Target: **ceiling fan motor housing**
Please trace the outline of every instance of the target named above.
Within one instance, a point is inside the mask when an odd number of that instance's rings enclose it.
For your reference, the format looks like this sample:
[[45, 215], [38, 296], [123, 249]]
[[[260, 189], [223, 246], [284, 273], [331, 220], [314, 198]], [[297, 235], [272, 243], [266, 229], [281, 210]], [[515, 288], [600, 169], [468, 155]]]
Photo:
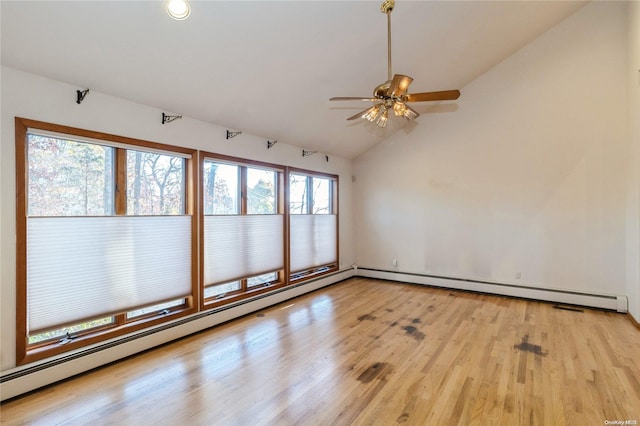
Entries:
[[386, 97], [390, 86], [390, 81], [386, 81], [386, 82], [379, 85], [374, 89], [373, 93], [374, 97], [376, 97], [382, 99]]

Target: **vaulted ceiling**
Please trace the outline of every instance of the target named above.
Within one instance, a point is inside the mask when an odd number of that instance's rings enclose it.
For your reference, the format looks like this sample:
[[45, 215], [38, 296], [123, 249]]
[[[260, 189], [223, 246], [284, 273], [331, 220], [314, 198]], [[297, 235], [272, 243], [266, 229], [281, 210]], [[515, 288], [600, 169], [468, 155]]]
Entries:
[[[328, 154], [354, 158], [406, 125], [404, 119], [393, 117], [385, 130], [363, 120], [345, 121], [348, 117], [369, 106], [362, 102], [328, 102], [331, 96], [370, 96], [374, 87], [387, 79], [386, 16], [380, 12], [380, 1], [191, 1], [192, 15], [182, 22], [170, 19], [160, 1], [1, 1], [1, 64], [153, 107]], [[392, 17], [393, 72], [414, 77], [410, 92], [461, 89], [464, 100], [464, 86], [585, 4], [578, 1], [397, 1]], [[412, 104], [420, 114], [429, 114], [429, 103]]]

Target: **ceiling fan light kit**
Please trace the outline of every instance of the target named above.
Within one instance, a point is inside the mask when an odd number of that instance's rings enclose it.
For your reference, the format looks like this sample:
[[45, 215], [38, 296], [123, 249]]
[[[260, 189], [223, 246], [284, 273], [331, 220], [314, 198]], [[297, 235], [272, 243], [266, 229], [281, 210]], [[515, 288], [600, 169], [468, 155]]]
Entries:
[[378, 116], [382, 109], [382, 104], [377, 104], [366, 110], [364, 114], [362, 114], [361, 118], [363, 118], [371, 122], [375, 122]]
[[332, 97], [329, 101], [361, 101], [378, 102], [377, 104], [348, 118], [350, 120], [361, 118], [374, 123], [383, 129], [387, 124], [390, 109], [394, 111], [395, 116], [402, 117], [408, 121], [412, 121], [418, 117], [419, 113], [409, 106], [407, 102], [419, 102], [432, 101], [455, 100], [459, 98], [460, 94], [459, 90], [451, 90], [435, 92], [429, 92], [410, 94], [408, 89], [413, 80], [410, 76], [398, 74], [392, 75], [391, 46], [391, 13], [395, 5], [395, 0], [384, 0], [381, 6], [381, 12], [387, 15], [388, 68], [388, 80], [374, 88], [373, 97], [366, 98], [362, 97]]

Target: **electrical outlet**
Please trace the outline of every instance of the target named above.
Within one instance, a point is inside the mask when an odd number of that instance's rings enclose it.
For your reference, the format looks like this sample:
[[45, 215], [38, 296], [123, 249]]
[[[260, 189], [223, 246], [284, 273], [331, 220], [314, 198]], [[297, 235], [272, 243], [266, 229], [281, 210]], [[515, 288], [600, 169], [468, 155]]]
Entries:
[[392, 261], [392, 265], [395, 267], [399, 266], [398, 265], [398, 263], [397, 259], [393, 259]]
[[521, 272], [516, 272], [515, 275], [515, 279], [521, 279], [522, 275]]

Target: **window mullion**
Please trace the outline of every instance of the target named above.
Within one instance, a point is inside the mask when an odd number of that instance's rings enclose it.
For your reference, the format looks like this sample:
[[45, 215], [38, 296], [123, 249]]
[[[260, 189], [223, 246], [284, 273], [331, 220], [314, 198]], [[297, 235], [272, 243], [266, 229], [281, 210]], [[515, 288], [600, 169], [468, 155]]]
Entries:
[[[247, 167], [242, 166], [239, 167], [240, 179], [239, 183], [240, 193], [240, 215], [246, 215], [248, 211], [248, 207], [247, 174]], [[244, 294], [248, 289], [248, 281], [246, 278], [240, 280], [241, 286], [241, 290]], [[244, 235], [240, 238], [248, 238], [248, 235]], [[243, 254], [243, 258], [246, 262], [246, 258]], [[246, 268], [246, 265], [243, 266]]]
[[184, 214], [190, 215], [194, 215], [195, 205], [194, 201], [196, 198], [195, 191], [198, 172], [194, 169], [197, 167], [197, 161], [193, 160], [187, 161], [186, 158], [183, 162], [184, 177], [183, 180], [183, 189], [185, 196], [183, 201], [184, 205], [183, 206]]
[[275, 184], [276, 192], [275, 196], [276, 204], [276, 213], [288, 215], [289, 209], [284, 207], [287, 206], [288, 208], [289, 202], [284, 195], [288, 193], [288, 179], [284, 179], [285, 174], [279, 171], [276, 175], [276, 186]]
[[116, 152], [115, 171], [114, 175], [116, 180], [115, 191], [115, 208], [114, 215], [126, 215], [127, 211], [127, 150], [122, 148], [116, 148]]
[[329, 203], [330, 201], [329, 210], [329, 214], [337, 214], [338, 212], [337, 181], [336, 180], [332, 180], [329, 187]]
[[114, 315], [114, 323], [116, 326], [120, 326], [125, 324], [127, 319], [125, 313], [120, 314]]
[[239, 183], [240, 197], [240, 210], [239, 214], [246, 215], [248, 210], [247, 203], [247, 167], [241, 166], [243, 167], [239, 167], [240, 179]]
[[278, 213], [283, 214], [284, 218], [283, 247], [284, 270], [278, 273], [278, 277], [280, 281], [284, 281], [286, 286], [290, 284], [290, 250], [289, 245], [290, 237], [289, 233], [290, 211], [290, 175], [288, 167], [284, 173], [277, 173], [278, 191], [277, 200], [279, 200], [278, 205]]
[[306, 197], [307, 209], [306, 213], [309, 214], [313, 214], [313, 179], [311, 176], [307, 176], [306, 179]]

